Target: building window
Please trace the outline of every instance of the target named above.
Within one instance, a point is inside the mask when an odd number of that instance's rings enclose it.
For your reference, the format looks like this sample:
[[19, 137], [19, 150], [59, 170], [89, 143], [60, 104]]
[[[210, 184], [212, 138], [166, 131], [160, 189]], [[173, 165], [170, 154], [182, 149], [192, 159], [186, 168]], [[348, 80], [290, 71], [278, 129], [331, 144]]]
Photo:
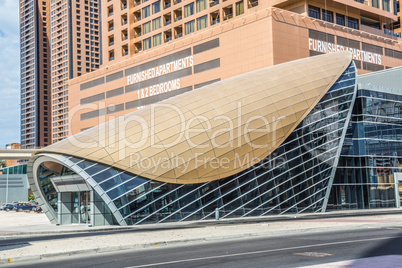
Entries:
[[197, 30], [199, 30], [203, 29], [207, 27], [207, 15], [206, 15], [204, 16], [203, 16], [199, 18], [197, 18]]
[[186, 5], [184, 8], [185, 17], [186, 17], [190, 16], [194, 14], [194, 3], [193, 3]]
[[110, 50], [112, 51], [109, 51], [109, 61], [115, 60], [114, 59], [114, 50]]
[[400, 9], [399, 5], [399, 1], [395, 0], [394, 0], [393, 5], [394, 15], [398, 15], [398, 13]]
[[341, 14], [336, 14], [336, 24], [340, 25], [345, 26], [345, 16]]
[[308, 8], [308, 13], [309, 17], [316, 18], [316, 19], [320, 19], [320, 8], [313, 6], [309, 5]]
[[160, 12], [161, 8], [161, 1], [158, 1], [152, 4], [153, 15], [154, 14], [155, 14], [159, 12]]
[[379, 8], [379, 0], [372, 0], [372, 6], [376, 8]]
[[144, 23], [143, 26], [143, 34], [147, 34], [147, 33], [151, 32], [151, 22], [146, 22], [148, 23]]
[[113, 14], [113, 6], [110, 6], [106, 9], [108, 9], [108, 16], [112, 16]]
[[388, 0], [382, 0], [383, 11], [384, 10], [389, 12], [390, 10], [390, 1]]
[[334, 22], [333, 19], [333, 12], [331, 11], [326, 10], [322, 9], [322, 20], [333, 23]]
[[148, 7], [144, 7], [142, 10], [142, 17], [145, 18], [149, 16], [150, 16], [150, 6], [146, 6]]
[[200, 12], [206, 9], [207, 8], [207, 4], [206, 0], [197, 0], [196, 3], [197, 12]]
[[[123, 57], [128, 55], [128, 45], [124, 45], [123, 47], [122, 45], [122, 55]], [[90, 66], [93, 67], [94, 69], [94, 66]]]
[[226, 20], [227, 20], [233, 17], [233, 9], [232, 5], [228, 5], [230, 6], [225, 7], [222, 9], [223, 13], [223, 19]]
[[151, 38], [146, 38], [148, 39], [144, 39], [143, 42], [143, 49], [146, 50], [151, 48], [152, 46], [151, 42]]
[[161, 28], [161, 17], [157, 18], [152, 21], [153, 26], [153, 30], [157, 30], [157, 29]]
[[162, 44], [162, 34], [161, 33], [154, 36], [153, 37], [153, 45], [154, 47]]
[[359, 20], [355, 18], [349, 17], [347, 17], [347, 27], [349, 27], [355, 29], [359, 29]]
[[194, 32], [195, 30], [195, 22], [193, 19], [192, 21], [185, 23], [185, 33], [186, 35]]
[[239, 1], [241, 2], [237, 2], [236, 5], [236, 16], [240, 15], [244, 13], [244, 1]]

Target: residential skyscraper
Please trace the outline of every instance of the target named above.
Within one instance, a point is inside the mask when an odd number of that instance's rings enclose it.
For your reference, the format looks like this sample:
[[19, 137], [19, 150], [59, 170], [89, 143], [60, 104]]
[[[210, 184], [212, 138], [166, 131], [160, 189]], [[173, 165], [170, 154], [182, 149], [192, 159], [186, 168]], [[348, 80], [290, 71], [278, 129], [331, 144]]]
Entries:
[[101, 55], [100, 32], [100, 0], [50, 0], [51, 40], [51, 50], [52, 82], [51, 86], [52, 94], [52, 142], [56, 142], [64, 138], [69, 135], [68, 122], [68, 88], [67, 81], [99, 68]]
[[395, 3], [396, 7], [395, 10], [397, 14], [398, 18], [397, 22], [393, 23], [395, 24], [393, 25], [396, 32], [402, 33], [401, 24], [401, 16], [402, 16], [400, 8], [401, 4], [401, 0], [399, 0]]
[[100, 0], [20, 0], [21, 70], [21, 148], [44, 147], [69, 135], [68, 125], [68, 87], [66, 82], [70, 79], [98, 69], [101, 62], [100, 25]]
[[51, 118], [50, 111], [50, 56], [49, 33], [50, 18], [48, 1], [36, 0], [20, 0], [20, 38], [21, 60], [21, 148], [43, 147], [50, 144], [50, 122]]

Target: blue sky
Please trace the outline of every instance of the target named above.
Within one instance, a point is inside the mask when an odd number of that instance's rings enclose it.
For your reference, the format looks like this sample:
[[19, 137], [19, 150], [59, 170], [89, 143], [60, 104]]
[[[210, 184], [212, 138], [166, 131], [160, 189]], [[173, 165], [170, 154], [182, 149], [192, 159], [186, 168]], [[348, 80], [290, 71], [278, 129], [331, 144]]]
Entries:
[[0, 148], [4, 148], [6, 144], [14, 142], [20, 142], [20, 80], [19, 25], [19, 0], [0, 0]]

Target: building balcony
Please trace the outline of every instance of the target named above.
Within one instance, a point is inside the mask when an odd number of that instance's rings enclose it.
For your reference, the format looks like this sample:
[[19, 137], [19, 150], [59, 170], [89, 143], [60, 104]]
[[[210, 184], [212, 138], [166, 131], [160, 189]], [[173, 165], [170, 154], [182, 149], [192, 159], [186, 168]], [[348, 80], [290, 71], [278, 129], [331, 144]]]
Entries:
[[386, 29], [384, 28], [383, 30], [386, 35], [389, 35], [394, 37], [401, 38], [401, 33], [395, 32], [391, 30]]
[[233, 18], [233, 13], [229, 13], [231, 14], [225, 14], [224, 16], [224, 20], [227, 20]]
[[211, 7], [212, 7], [219, 4], [219, 0], [211, 0], [210, 2], [209, 0], [210, 6]]
[[375, 35], [385, 37], [385, 38], [396, 39], [398, 36], [392, 34], [393, 31], [385, 29], [381, 30], [381, 29], [374, 28], [363, 24], [360, 25], [360, 30], [364, 32], [366, 32]]
[[215, 19], [217, 20], [212, 20], [211, 23], [211, 25], [214, 25], [219, 23], [220, 22], [219, 19]]
[[248, 6], [250, 7], [248, 8], [252, 8], [258, 6], [258, 0], [249, 0]]

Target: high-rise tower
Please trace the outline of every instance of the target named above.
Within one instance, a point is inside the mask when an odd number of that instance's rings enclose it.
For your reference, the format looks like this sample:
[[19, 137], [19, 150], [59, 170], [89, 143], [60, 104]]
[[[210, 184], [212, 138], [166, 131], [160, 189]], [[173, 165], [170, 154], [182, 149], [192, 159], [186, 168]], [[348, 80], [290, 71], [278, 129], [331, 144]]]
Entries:
[[100, 0], [50, 0], [51, 40], [51, 50], [52, 82], [51, 86], [52, 92], [52, 142], [56, 142], [64, 138], [69, 135], [68, 122], [68, 88], [67, 81], [72, 78], [80, 76], [99, 68], [101, 55], [100, 32]]
[[50, 109], [50, 83], [51, 79], [50, 70], [50, 49], [49, 40], [50, 18], [48, 1], [36, 0], [20, 0], [20, 37], [21, 59], [21, 144], [22, 148], [42, 147], [48, 145], [51, 141], [50, 133], [51, 129], [50, 122], [51, 118]]

